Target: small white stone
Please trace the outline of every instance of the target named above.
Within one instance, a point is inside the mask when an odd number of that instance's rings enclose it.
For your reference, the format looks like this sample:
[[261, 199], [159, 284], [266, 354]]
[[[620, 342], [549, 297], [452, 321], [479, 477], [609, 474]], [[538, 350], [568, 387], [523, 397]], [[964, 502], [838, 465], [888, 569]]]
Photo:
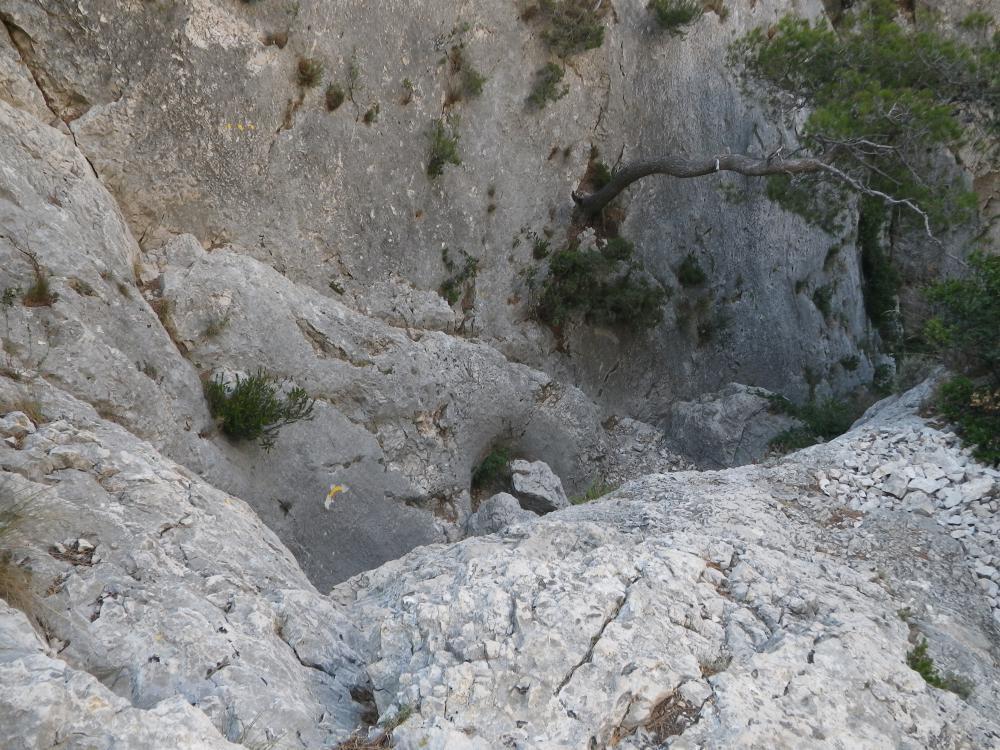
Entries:
[[975, 572], [978, 577], [993, 579], [998, 577], [998, 572], [996, 568], [988, 565], [984, 565], [980, 563], [975, 566]]
[[948, 487], [937, 493], [941, 506], [948, 510], [956, 507], [962, 502], [963, 498], [962, 494], [958, 488], [952, 487]]
[[980, 578], [978, 581], [979, 588], [991, 599], [996, 597], [1000, 591], [1000, 587], [992, 580], [985, 578]]
[[970, 502], [977, 501], [983, 498], [993, 490], [993, 479], [984, 476], [973, 479], [967, 482], [960, 487], [961, 494], [966, 502]]
[[902, 498], [906, 493], [907, 487], [909, 482], [909, 478], [897, 473], [893, 473], [882, 484], [881, 489], [885, 492], [898, 498]]
[[945, 476], [945, 472], [941, 467], [934, 464], [927, 463], [922, 466], [926, 480], [934, 480], [943, 479]]
[[946, 486], [946, 482], [940, 479], [916, 478], [911, 481], [909, 485], [909, 489], [914, 490], [919, 490], [928, 494], [933, 494], [942, 488]]
[[36, 431], [35, 425], [25, 413], [20, 411], [13, 411], [0, 418], [0, 435], [6, 437], [21, 438]]

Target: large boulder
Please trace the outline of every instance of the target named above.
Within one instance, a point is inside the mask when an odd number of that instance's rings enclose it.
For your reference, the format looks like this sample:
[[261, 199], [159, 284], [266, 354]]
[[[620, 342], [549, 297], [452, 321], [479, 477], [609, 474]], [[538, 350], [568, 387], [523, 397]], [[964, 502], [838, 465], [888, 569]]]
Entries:
[[522, 508], [517, 498], [507, 493], [499, 493], [482, 502], [476, 512], [471, 515], [467, 523], [466, 531], [469, 536], [479, 536], [499, 532], [514, 524], [532, 520], [538, 515]]
[[528, 461], [519, 459], [511, 462], [510, 466], [513, 491], [519, 500], [522, 507], [537, 514], [543, 514], [567, 507], [569, 502], [560, 479], [544, 461]]
[[720, 391], [704, 395], [693, 401], [684, 401], [671, 404], [663, 425], [674, 448], [699, 465], [710, 468], [723, 468], [759, 461], [767, 454], [771, 440], [785, 430], [802, 425], [799, 421], [787, 415], [775, 412], [766, 391], [732, 382]]

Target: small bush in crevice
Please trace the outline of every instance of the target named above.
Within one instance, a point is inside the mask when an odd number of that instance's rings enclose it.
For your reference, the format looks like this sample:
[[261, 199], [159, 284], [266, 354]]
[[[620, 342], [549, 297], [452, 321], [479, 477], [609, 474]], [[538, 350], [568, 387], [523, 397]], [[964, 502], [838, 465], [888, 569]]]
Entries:
[[481, 491], [487, 489], [495, 488], [499, 485], [509, 483], [511, 475], [510, 468], [512, 457], [510, 449], [505, 444], [495, 444], [474, 469], [471, 478], [471, 486], [474, 491]]
[[841, 366], [845, 371], [852, 372], [856, 371], [859, 367], [861, 362], [859, 355], [848, 355], [841, 358], [839, 362]]
[[541, 110], [551, 102], [556, 102], [568, 94], [569, 86], [561, 85], [565, 74], [564, 68], [554, 63], [550, 62], [537, 71], [532, 89], [527, 99], [528, 104], [532, 109]]
[[607, 483], [602, 481], [596, 481], [581, 495], [575, 496], [570, 499], [571, 504], [575, 505], [584, 504], [595, 500], [617, 490], [620, 485]]
[[956, 424], [958, 432], [977, 458], [987, 463], [1000, 464], [1000, 336], [997, 332], [1000, 319], [1000, 257], [974, 253], [969, 258], [970, 275], [966, 278], [951, 280], [934, 285], [927, 292], [928, 299], [936, 306], [937, 315], [929, 320], [925, 328], [925, 340], [958, 375], [940, 387], [935, 404], [943, 415]]
[[442, 284], [438, 292], [451, 305], [455, 304], [468, 294], [478, 272], [478, 259], [461, 250], [462, 262], [460, 266], [452, 259], [448, 248], [443, 248], [442, 253], [442, 261], [447, 271], [451, 274]]
[[616, 258], [596, 249], [581, 250], [577, 245], [572, 244], [550, 256], [548, 263], [548, 274], [542, 283], [537, 312], [539, 319], [558, 329], [574, 317], [581, 317], [589, 324], [613, 326], [636, 331], [648, 330], [658, 324], [662, 318], [662, 305], [666, 297], [665, 291], [642, 276], [639, 267], [631, 260], [631, 252], [622, 258], [623, 249], [632, 245], [615, 245], [612, 250]]
[[550, 245], [550, 241], [541, 237], [535, 236], [532, 247], [532, 257], [536, 260], [542, 260], [549, 256], [551, 250]]
[[449, 164], [457, 166], [462, 163], [458, 150], [460, 136], [457, 130], [457, 124], [454, 120], [437, 119], [432, 123], [429, 133], [429, 149], [427, 171], [428, 176], [433, 179], [443, 174], [445, 166]]
[[233, 440], [255, 441], [268, 450], [272, 447], [281, 428], [292, 423], [312, 420], [315, 402], [301, 387], [293, 387], [284, 398], [278, 395], [281, 382], [259, 370], [254, 374], [243, 377], [237, 375], [235, 384], [228, 383], [219, 376], [205, 383], [205, 393], [211, 415], [218, 420], [221, 431]]
[[593, 2], [595, 0], [539, 0], [537, 4], [529, 7], [521, 17], [526, 18], [537, 18], [543, 27], [541, 37], [550, 51], [560, 57], [565, 58], [602, 46], [604, 40], [605, 28], [602, 22], [603, 16], [607, 13], [610, 3]]
[[446, 107], [465, 99], [473, 99], [481, 95], [487, 79], [466, 58], [463, 44], [452, 47], [447, 57], [451, 79], [447, 94]]
[[336, 111], [345, 102], [346, 95], [342, 87], [335, 83], [328, 86], [325, 93], [325, 102], [327, 110], [331, 112]]
[[701, 0], [650, 0], [648, 7], [655, 17], [660, 29], [673, 36], [683, 36], [686, 27], [700, 19], [704, 12], [704, 8]]
[[22, 298], [22, 304], [27, 307], [45, 307], [50, 306], [58, 300], [58, 294], [51, 289], [48, 275], [42, 268], [35, 268], [35, 281], [27, 290]]
[[322, 81], [324, 69], [323, 63], [319, 60], [315, 58], [301, 58], [298, 63], [297, 70], [297, 78], [298, 84], [304, 88], [311, 88], [317, 86]]
[[365, 125], [371, 125], [377, 122], [380, 112], [380, 104], [376, 102], [364, 113], [362, 120]]
[[600, 190], [611, 182], [612, 178], [612, 172], [604, 162], [596, 160], [592, 160], [589, 165], [587, 174], [584, 181], [588, 181], [594, 191]]
[[821, 313], [826, 320], [832, 315], [833, 288], [829, 285], [822, 285], [814, 290], [812, 297], [812, 301], [816, 307]]
[[416, 87], [410, 78], [404, 78], [401, 85], [403, 92], [400, 101], [401, 105], [406, 106], [412, 102], [416, 93]]
[[824, 441], [832, 439], [848, 431], [852, 425], [870, 403], [871, 399], [860, 395], [851, 401], [840, 401], [832, 398], [821, 401], [813, 400], [799, 406], [779, 395], [771, 394], [767, 396], [771, 412], [789, 415], [803, 422], [804, 426], [791, 428], [776, 436], [771, 442], [771, 447], [781, 452], [791, 452]]
[[707, 279], [707, 275], [697, 259], [693, 254], [688, 254], [683, 260], [676, 273], [679, 282], [685, 287], [694, 287], [703, 284]]
[[952, 674], [944, 675], [939, 674], [932, 657], [928, 653], [928, 641], [924, 639], [906, 654], [907, 665], [921, 676], [926, 683], [936, 688], [952, 692], [966, 700], [971, 696], [974, 686], [970, 680]]

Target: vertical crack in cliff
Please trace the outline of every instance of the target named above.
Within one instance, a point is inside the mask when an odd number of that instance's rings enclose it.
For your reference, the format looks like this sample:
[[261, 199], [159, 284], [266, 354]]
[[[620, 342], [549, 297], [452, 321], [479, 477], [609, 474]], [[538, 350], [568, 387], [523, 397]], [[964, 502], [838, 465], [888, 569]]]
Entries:
[[63, 119], [57, 112], [57, 108], [47, 88], [43, 83], [34, 63], [34, 52], [31, 37], [19, 26], [15, 23], [8, 14], [0, 12], [0, 19], [7, 33], [13, 47], [17, 52], [21, 60], [32, 79], [36, 88], [45, 102], [46, 106], [55, 118]]
[[583, 657], [573, 666], [554, 691], [553, 695], [558, 696], [579, 669], [585, 664], [591, 661], [596, 647], [608, 627], [618, 618], [628, 599], [633, 586], [642, 576], [638, 574], [628, 581], [623, 594], [618, 600], [612, 610], [602, 623], [598, 631], [592, 638], [589, 646]]
[[59, 97], [51, 90], [52, 86], [47, 82], [37, 62], [31, 37], [26, 31], [14, 22], [8, 14], [0, 13], [0, 19], [7, 33], [13, 47], [16, 51], [53, 118], [63, 123], [77, 150], [87, 162], [95, 178], [101, 179], [92, 161], [81, 148], [70, 123], [81, 116], [89, 110], [90, 104], [84, 97], [76, 92], [63, 92], [62, 98], [67, 99], [67, 104], [59, 103]]

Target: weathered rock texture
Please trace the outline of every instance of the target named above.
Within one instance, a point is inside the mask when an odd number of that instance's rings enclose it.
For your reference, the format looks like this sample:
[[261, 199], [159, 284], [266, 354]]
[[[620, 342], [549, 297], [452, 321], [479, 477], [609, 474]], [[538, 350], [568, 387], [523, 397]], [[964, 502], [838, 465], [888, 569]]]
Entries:
[[[647, 338], [606, 330], [569, 330], [562, 343], [530, 319], [532, 299], [521, 274], [536, 263], [524, 230], [551, 230], [561, 243], [571, 223], [571, 193], [585, 173], [592, 144], [606, 163], [665, 152], [706, 153], [774, 148], [781, 138], [723, 62], [728, 43], [752, 27], [767, 26], [794, 7], [787, 0], [729, 3], [724, 14], [709, 12], [682, 39], [659, 33], [644, 2], [616, 2], [608, 15], [605, 45], [571, 61], [568, 96], [535, 113], [524, 103], [537, 71], [548, 59], [537, 24], [523, 19], [517, 2], [480, 2], [460, 6], [441, 0], [353, 3], [192, 0], [167, 5], [88, 0], [48, 13], [40, 0], [4, 0], [3, 95], [46, 119], [33, 82], [114, 196], [144, 251], [152, 251], [177, 234], [192, 233], [206, 249], [224, 245], [267, 264], [293, 281], [395, 324], [483, 336], [512, 357], [571, 380], [613, 409], [648, 419], [677, 397], [691, 398], [737, 379], [804, 396], [807, 367], [840, 389], [870, 377], [869, 347], [850, 215], [841, 234], [833, 237], [766, 200], [760, 181], [733, 178], [692, 181], [648, 180], [630, 193], [624, 228], [654, 279], [676, 293], [661, 326]], [[446, 109], [461, 116], [461, 164], [432, 183], [426, 176], [428, 127]], [[440, 260], [443, 247], [479, 258], [479, 276], [453, 312], [435, 293], [449, 273]], [[454, 79], [444, 58], [458, 44], [466, 61], [488, 79], [481, 95], [445, 105]], [[680, 289], [674, 271], [689, 252], [709, 271], [709, 282], [695, 290]], [[321, 85], [305, 89], [296, 82], [298, 60], [308, 55], [325, 66]], [[835, 279], [834, 315], [827, 321], [811, 300], [812, 293]], [[346, 104], [330, 113], [323, 94], [328, 83], [350, 90]], [[814, 18], [824, 12], [820, 0], [794, 3], [795, 11]], [[856, 372], [846, 372], [835, 363], [858, 353], [863, 363]], [[363, 117], [378, 104], [378, 119]], [[700, 332], [718, 329], [708, 342]]]
[[[423, 548], [336, 587], [328, 598], [314, 591], [284, 547], [241, 500], [214, 489], [60, 389], [2, 378], [0, 399], [21, 402], [32, 385], [42, 421], [17, 413], [1, 414], [0, 479], [6, 508], [14, 498], [24, 519], [0, 538], [7, 564], [31, 575], [18, 600], [33, 620], [6, 607], [0, 610], [0, 739], [7, 748], [31, 748], [64, 739], [71, 748], [125, 742], [131, 747], [225, 747], [224, 737], [251, 746], [279, 739], [290, 747], [325, 748], [364, 728], [373, 704], [386, 722], [405, 708], [413, 713], [393, 733], [398, 747], [496, 747], [499, 742], [529, 748], [649, 747], [670, 739], [672, 747], [991, 747], [1000, 742], [998, 628], [986, 569], [996, 553], [997, 472], [977, 465], [945, 435], [914, 415], [926, 388], [874, 410], [851, 434], [766, 466], [648, 476], [599, 501], [511, 525], [498, 534]], [[948, 485], [976, 518], [967, 524], [978, 536], [951, 534], [919, 512], [891, 509], [889, 495], [901, 494], [882, 463], [890, 452], [918, 454], [925, 481], [941, 466]], [[966, 697], [929, 687], [906, 663], [907, 652], [926, 637], [937, 667]], [[861, 495], [865, 472], [878, 477]], [[836, 489], [829, 481], [844, 466]]]
[[[69, 138], [0, 100], [0, 291], [13, 290], [2, 310], [4, 365], [19, 373], [36, 374], [60, 386], [215, 484], [248, 500], [292, 548], [315, 582], [327, 586], [407, 552], [416, 545], [458, 537], [471, 508], [468, 489], [473, 466], [496, 440], [506, 441], [519, 456], [547, 461], [572, 488], [582, 489], [617, 462], [616, 437], [604, 434], [601, 409], [578, 390], [527, 366], [510, 362], [492, 347], [439, 332], [389, 326], [307, 286], [296, 284], [270, 266], [225, 246], [207, 253], [191, 235], [177, 236], [154, 254], [141, 254], [114, 202]], [[286, 428], [274, 451], [232, 443], [216, 433], [202, 394], [201, 378], [260, 368], [299, 384], [319, 400], [314, 421]], [[35, 263], [56, 297], [49, 306], [24, 306], [20, 297], [37, 282]], [[348, 487], [329, 510], [322, 503], [332, 483]]]
[[[61, 298], [51, 307], [4, 307], [4, 352], [13, 367], [43, 375], [222, 488], [244, 497], [293, 549], [315, 581], [326, 586], [425, 543], [458, 537], [469, 511], [469, 471], [496, 439], [511, 443], [519, 457], [549, 463], [573, 495], [610, 476], [629, 477], [600, 422], [623, 415], [660, 425], [671, 404], [737, 380], [804, 397], [808, 380], [839, 389], [869, 379], [876, 343], [864, 316], [850, 213], [836, 238], [771, 204], [756, 181], [718, 181], [648, 180], [630, 192], [622, 227], [652, 278], [674, 294], [661, 326], [647, 336], [570, 325], [559, 339], [531, 318], [535, 298], [525, 275], [537, 266], [529, 234], [549, 231], [556, 246], [574, 231], [570, 194], [584, 176], [593, 145], [606, 163], [657, 153], [758, 149], [780, 138], [723, 64], [725, 45], [749, 28], [769, 24], [792, 7], [786, 0], [761, 0], [705, 15], [682, 39], [659, 34], [643, 1], [609, 6], [605, 45], [571, 60], [568, 96], [535, 113], [524, 104], [536, 70], [548, 59], [538, 27], [516, 2], [456, 4], [440, 0], [370, 3], [189, 1], [168, 4], [97, 0], [54, 4], [45, 0], [3, 0], [0, 37], [0, 291], [33, 284], [31, 253]], [[219, 440], [200, 396], [201, 378], [264, 366], [321, 399], [315, 422], [294, 426], [271, 454]], [[446, 109], [460, 117], [462, 163], [432, 183], [426, 176], [427, 130]], [[441, 297], [444, 249], [478, 258], [478, 272], [452, 307]], [[449, 101], [455, 78], [444, 58], [456, 47], [487, 79], [481, 97]], [[681, 288], [674, 272], [688, 254], [698, 257], [709, 278], [697, 288]], [[304, 56], [323, 63], [322, 85], [301, 87], [296, 68]], [[827, 320], [810, 298], [821, 286], [832, 289], [833, 313]], [[349, 99], [333, 112], [326, 107], [326, 85], [345, 87]], [[331, 483], [349, 487], [329, 511], [320, 507]], [[822, 2], [811, 0], [794, 5], [806, 17], [823, 13]], [[837, 363], [856, 355], [861, 365], [849, 371]]]
[[[962, 546], [923, 517], [876, 509], [867, 514], [833, 502], [815, 485], [816, 468], [849, 457], [861, 462], [887, 436], [937, 444], [940, 455], [984, 479], [957, 480], [966, 492], [995, 492], [996, 473], [975, 466], [942, 435], [911, 414], [922, 393], [914, 393], [907, 402], [884, 408], [850, 435], [767, 467], [647, 477], [594, 504], [565, 510], [498, 535], [416, 552], [340, 586], [333, 593], [369, 623], [367, 658], [379, 708], [392, 714], [401, 705], [417, 707], [418, 714], [395, 732], [400, 747], [444, 747], [462, 731], [471, 747], [653, 747], [669, 740], [669, 747], [994, 747], [1000, 737], [992, 712], [998, 704], [997, 627]], [[968, 699], [930, 688], [906, 663], [907, 652], [925, 636], [940, 671], [968, 679]]]
[[[670, 740], [673, 747], [997, 747], [997, 475], [974, 465], [947, 437], [915, 418], [913, 399], [879, 411], [847, 437], [767, 467], [646, 476], [600, 502], [533, 519], [500, 500], [471, 515], [471, 470], [498, 441], [524, 461], [545, 461], [574, 496], [598, 480], [614, 483], [678, 465], [657, 425], [676, 401], [740, 380], [803, 396], [817, 376], [836, 389], [869, 378], [875, 345], [864, 315], [851, 228], [833, 238], [765, 200], [760, 184], [731, 181], [724, 201], [717, 181], [650, 180], [632, 190], [622, 225], [652, 277], [675, 293], [662, 325], [646, 337], [570, 326], [558, 338], [531, 319], [532, 232], [550, 230], [557, 245], [572, 229], [570, 192], [582, 179], [594, 144], [607, 162], [664, 151], [748, 150], [779, 139], [721, 65], [728, 41], [790, 9], [785, 0], [730, 4], [728, 16], [709, 13], [682, 40], [655, 34], [644, 2], [609, 2], [607, 42], [568, 66], [569, 96], [534, 115], [523, 104], [535, 71], [547, 58], [536, 27], [511, 3], [180, 0], [176, 2], [2, 0], [0, 44], [0, 500], [21, 519], [0, 534], [0, 572], [9, 576], [0, 610], [0, 745], [6, 747], [332, 747], [374, 720], [409, 716], [393, 734], [398, 747], [644, 747]], [[201, 395], [203, 379], [260, 369], [304, 388], [317, 400], [315, 420], [287, 427], [271, 452], [220, 436]], [[488, 77], [482, 97], [460, 102], [462, 164], [432, 183], [426, 178], [426, 128], [441, 115], [451, 75], [441, 58], [463, 43], [463, 56]], [[929, 688], [906, 664], [906, 653], [924, 636], [940, 669], [968, 680], [967, 698]], [[440, 296], [444, 248], [477, 257], [479, 270], [452, 307]], [[709, 272], [705, 285], [681, 290], [674, 270], [691, 253]], [[323, 86], [300, 88], [295, 69], [304, 55], [325, 63]], [[325, 83], [351, 84], [349, 100], [333, 113], [325, 108]], [[809, 298], [836, 277], [829, 321]], [[711, 448], [738, 462], [741, 446], [717, 434]], [[819, 15], [821, 3], [805, 0], [799, 12]]]
[[672, 404], [664, 421], [665, 429], [673, 445], [701, 465], [714, 468], [729, 467], [759, 461], [768, 453], [770, 442], [782, 431], [801, 425], [799, 421], [786, 415], [775, 413], [766, 391], [733, 382], [720, 391], [705, 395], [692, 402], [679, 402]]
[[[64, 392], [39, 384], [32, 392], [46, 421], [29, 434], [0, 444], [0, 507], [21, 517], [0, 543], [18, 569], [31, 571], [26, 601], [41, 636], [33, 637], [23, 616], [5, 607], [0, 612], [0, 643], [12, 644], [0, 650], [0, 747], [33, 749], [66, 742], [68, 747], [102, 747], [118, 743], [138, 748], [227, 746], [223, 739], [263, 742], [281, 734], [306, 747], [325, 747], [355, 726], [362, 712], [350, 693], [368, 682], [356, 652], [358, 634], [340, 609], [315, 591], [289, 552], [243, 501], [213, 488]], [[24, 387], [0, 378], [0, 402], [23, 401]]]
[[533, 512], [541, 514], [567, 507], [569, 502], [560, 480], [544, 462], [530, 462], [522, 460], [514, 460], [510, 467], [514, 492], [523, 507]]

